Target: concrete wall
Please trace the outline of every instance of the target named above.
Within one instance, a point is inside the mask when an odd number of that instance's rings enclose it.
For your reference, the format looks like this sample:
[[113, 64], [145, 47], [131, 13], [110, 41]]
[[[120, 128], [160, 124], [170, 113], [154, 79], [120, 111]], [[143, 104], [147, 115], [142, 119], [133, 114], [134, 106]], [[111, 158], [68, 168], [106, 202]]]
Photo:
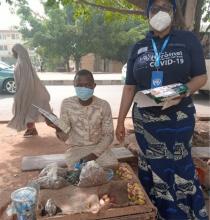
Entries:
[[94, 66], [95, 68], [94, 63], [95, 65], [95, 55], [91, 53], [90, 54], [86, 54], [88, 55], [82, 57], [81, 62], [81, 68], [84, 69], [88, 69], [88, 70], [93, 72], [95, 70]]
[[87, 55], [82, 57], [81, 62], [81, 68], [83, 69], [87, 69], [94, 72], [104, 72], [117, 73], [121, 73], [122, 68], [123, 64], [121, 62], [105, 59], [100, 58], [100, 57], [95, 55], [91, 53], [92, 54], [87, 54]]

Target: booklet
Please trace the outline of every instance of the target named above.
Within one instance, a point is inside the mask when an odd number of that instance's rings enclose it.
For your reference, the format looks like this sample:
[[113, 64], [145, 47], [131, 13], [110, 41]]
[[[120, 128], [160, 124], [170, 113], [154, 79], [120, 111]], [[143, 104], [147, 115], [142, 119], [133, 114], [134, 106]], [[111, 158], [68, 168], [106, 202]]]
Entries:
[[180, 99], [175, 99], [174, 101], [174, 98], [178, 97], [186, 93], [188, 90], [187, 86], [181, 83], [174, 83], [176, 84], [172, 84], [165, 86], [159, 87], [157, 88], [139, 91], [136, 94], [134, 98], [134, 102], [138, 104], [136, 105], [139, 107], [143, 107], [162, 106], [163, 110], [171, 106], [178, 104], [180, 101]]
[[59, 128], [64, 132], [62, 127], [61, 126], [60, 127], [61, 123], [59, 119], [58, 117], [53, 114], [45, 110], [40, 107], [33, 104], [31, 105], [36, 108], [37, 108], [40, 113], [51, 122], [57, 127]]

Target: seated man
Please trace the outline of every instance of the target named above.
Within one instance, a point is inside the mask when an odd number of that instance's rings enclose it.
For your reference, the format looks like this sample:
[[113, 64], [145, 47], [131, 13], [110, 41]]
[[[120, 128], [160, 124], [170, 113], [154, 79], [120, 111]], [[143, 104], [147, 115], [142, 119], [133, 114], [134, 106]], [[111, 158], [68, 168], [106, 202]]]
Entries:
[[60, 121], [59, 127], [63, 128], [62, 130], [49, 123], [48, 124], [56, 129], [56, 134], [59, 139], [68, 143], [70, 147], [66, 154], [67, 158], [67, 163], [70, 167], [81, 158], [86, 156], [91, 153], [95, 154], [97, 156], [101, 155], [108, 147], [113, 141], [114, 132], [111, 109], [107, 101], [101, 99], [93, 95], [95, 86], [96, 86], [92, 73], [87, 70], [81, 70], [76, 73], [74, 80], [74, 85], [76, 93], [76, 96], [71, 97], [64, 99], [61, 106]]

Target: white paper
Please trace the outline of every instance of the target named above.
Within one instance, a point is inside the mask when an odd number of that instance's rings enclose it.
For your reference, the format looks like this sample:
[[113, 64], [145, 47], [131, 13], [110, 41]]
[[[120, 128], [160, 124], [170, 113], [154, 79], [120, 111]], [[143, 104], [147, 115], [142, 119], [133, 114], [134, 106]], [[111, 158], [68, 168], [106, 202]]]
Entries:
[[138, 92], [137, 92], [134, 98], [134, 102], [137, 103], [137, 107], [141, 107], [142, 108], [146, 107], [159, 106], [163, 106], [163, 103], [161, 103], [157, 104], [154, 99], [151, 98], [140, 91]]

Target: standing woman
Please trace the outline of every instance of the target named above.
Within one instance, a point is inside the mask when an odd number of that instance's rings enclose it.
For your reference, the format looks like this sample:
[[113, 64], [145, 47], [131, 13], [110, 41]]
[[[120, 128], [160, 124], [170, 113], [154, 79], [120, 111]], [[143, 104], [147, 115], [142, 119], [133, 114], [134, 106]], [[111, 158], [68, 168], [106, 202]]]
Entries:
[[172, 26], [176, 4], [175, 0], [148, 0], [148, 16], [151, 29], [146, 38], [136, 43], [133, 47], [127, 63], [127, 71], [126, 80], [122, 96], [116, 132], [116, 136], [119, 141], [123, 141], [125, 134], [124, 120], [132, 103], [136, 91], [148, 89], [175, 83], [184, 83], [188, 88], [188, 92], [181, 97], [178, 104], [162, 111], [160, 107], [151, 107], [143, 108], [137, 107], [137, 103], [134, 103], [133, 110], [133, 120], [135, 131], [137, 141], [141, 150], [139, 158], [139, 176], [140, 180], [151, 200], [158, 209], [158, 219], [163, 220], [189, 220], [193, 219], [206, 220], [208, 219], [202, 192], [195, 170], [191, 154], [191, 142], [195, 124], [195, 108], [191, 96], [195, 92], [199, 90], [207, 81], [205, 62], [201, 45], [193, 33], [186, 31], [178, 31], [173, 29]]
[[31, 105], [34, 104], [48, 111], [51, 111], [49, 103], [50, 99], [50, 95], [46, 89], [42, 84], [36, 73], [36, 72], [32, 66], [27, 50], [20, 44], [13, 45], [12, 51], [14, 56], [17, 60], [16, 67], [15, 65], [14, 75], [16, 87], [16, 92], [14, 97], [13, 112], [13, 117], [9, 123], [8, 126], [19, 131], [26, 130], [24, 136], [24, 137], [28, 137], [38, 135], [35, 125], [35, 122], [41, 121], [42, 118], [38, 110]]

